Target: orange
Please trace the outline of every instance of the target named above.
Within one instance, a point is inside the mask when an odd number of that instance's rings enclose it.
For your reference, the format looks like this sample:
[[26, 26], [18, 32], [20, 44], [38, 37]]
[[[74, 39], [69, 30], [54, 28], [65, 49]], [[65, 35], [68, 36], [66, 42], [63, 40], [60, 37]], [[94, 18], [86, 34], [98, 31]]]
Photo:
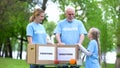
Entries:
[[70, 59], [70, 64], [72, 65], [76, 64], [76, 60], [74, 59]]

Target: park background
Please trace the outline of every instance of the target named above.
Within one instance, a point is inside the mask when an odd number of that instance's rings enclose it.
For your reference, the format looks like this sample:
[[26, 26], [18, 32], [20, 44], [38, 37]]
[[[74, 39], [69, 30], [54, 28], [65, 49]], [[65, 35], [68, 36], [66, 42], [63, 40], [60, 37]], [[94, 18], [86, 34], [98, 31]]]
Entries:
[[[36, 8], [42, 8], [45, 12], [45, 20], [43, 21], [43, 25], [45, 26], [47, 33], [53, 43], [57, 43], [56, 42], [54, 38], [53, 31], [57, 24], [57, 22], [65, 18], [64, 12], [66, 7], [69, 6], [71, 6], [75, 8], [76, 14], [75, 18], [82, 21], [88, 31], [91, 27], [95, 27], [99, 29], [100, 29], [101, 33], [100, 40], [101, 49], [103, 58], [103, 68], [119, 68], [120, 66], [120, 23], [120, 0], [0, 0], [0, 43], [0, 68], [17, 68], [15, 67], [24, 68], [29, 68], [29, 64], [26, 63], [26, 50], [27, 46], [26, 31], [26, 27], [29, 22], [29, 18], [32, 14], [33, 10]], [[83, 44], [86, 48], [89, 41], [86, 35], [84, 43], [83, 41]], [[108, 61], [111, 60], [112, 60], [112, 62]]]

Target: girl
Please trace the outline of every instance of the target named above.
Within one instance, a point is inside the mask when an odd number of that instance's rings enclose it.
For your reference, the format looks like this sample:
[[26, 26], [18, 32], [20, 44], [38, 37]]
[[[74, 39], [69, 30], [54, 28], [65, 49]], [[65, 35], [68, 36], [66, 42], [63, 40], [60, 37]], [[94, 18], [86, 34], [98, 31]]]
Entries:
[[88, 33], [88, 37], [90, 40], [90, 42], [89, 42], [87, 50], [81, 45], [79, 44], [80, 49], [87, 55], [86, 57], [85, 68], [100, 68], [100, 48], [98, 39], [99, 37], [100, 32], [99, 31], [97, 28], [91, 28]]

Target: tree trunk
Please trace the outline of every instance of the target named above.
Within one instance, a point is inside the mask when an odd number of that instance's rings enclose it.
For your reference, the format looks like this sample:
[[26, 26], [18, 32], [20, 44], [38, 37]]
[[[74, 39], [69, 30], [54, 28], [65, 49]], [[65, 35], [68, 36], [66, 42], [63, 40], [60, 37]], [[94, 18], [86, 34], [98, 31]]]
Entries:
[[120, 68], [120, 8], [119, 6], [118, 17], [117, 28], [116, 32], [117, 42], [117, 51], [116, 62], [116, 66], [115, 64], [116, 68]]
[[21, 40], [20, 45], [20, 59], [22, 59], [22, 55], [23, 45], [23, 37], [21, 35], [21, 39], [20, 42]]
[[116, 63], [116, 68], [120, 68], [120, 46], [117, 47], [117, 52]]
[[106, 51], [104, 54], [104, 60], [103, 64], [104, 62], [104, 67], [102, 68], [107, 68], [106, 57]]
[[1, 51], [2, 47], [2, 43], [0, 41], [0, 58], [2, 56]]
[[120, 68], [120, 57], [117, 57], [116, 60], [116, 67], [114, 68]]
[[12, 58], [12, 49], [10, 41], [10, 39], [8, 39], [8, 45], [7, 43], [8, 49], [9, 57]]
[[12, 49], [10, 41], [10, 38], [7, 38], [4, 49], [6, 51], [4, 51], [5, 53], [5, 57], [9, 57], [12, 58]]
[[43, 0], [42, 8], [45, 12], [46, 6], [46, 4], [48, 0]]

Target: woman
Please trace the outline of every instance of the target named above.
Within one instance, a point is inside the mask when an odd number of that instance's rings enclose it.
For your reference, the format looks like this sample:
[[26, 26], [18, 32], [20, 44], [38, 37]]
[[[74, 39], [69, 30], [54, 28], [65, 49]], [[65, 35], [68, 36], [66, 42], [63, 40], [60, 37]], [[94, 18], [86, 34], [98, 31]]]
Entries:
[[[46, 44], [47, 38], [46, 40], [47, 37], [45, 36], [47, 36], [44, 26], [41, 24], [44, 19], [44, 11], [40, 9], [35, 9], [35, 11], [34, 11], [32, 16], [30, 18], [30, 22], [27, 26], [26, 30], [27, 36], [28, 44]], [[40, 67], [39, 66], [39, 65], [30, 64], [30, 68], [40, 68], [44, 68], [44, 65], [40, 65]]]

